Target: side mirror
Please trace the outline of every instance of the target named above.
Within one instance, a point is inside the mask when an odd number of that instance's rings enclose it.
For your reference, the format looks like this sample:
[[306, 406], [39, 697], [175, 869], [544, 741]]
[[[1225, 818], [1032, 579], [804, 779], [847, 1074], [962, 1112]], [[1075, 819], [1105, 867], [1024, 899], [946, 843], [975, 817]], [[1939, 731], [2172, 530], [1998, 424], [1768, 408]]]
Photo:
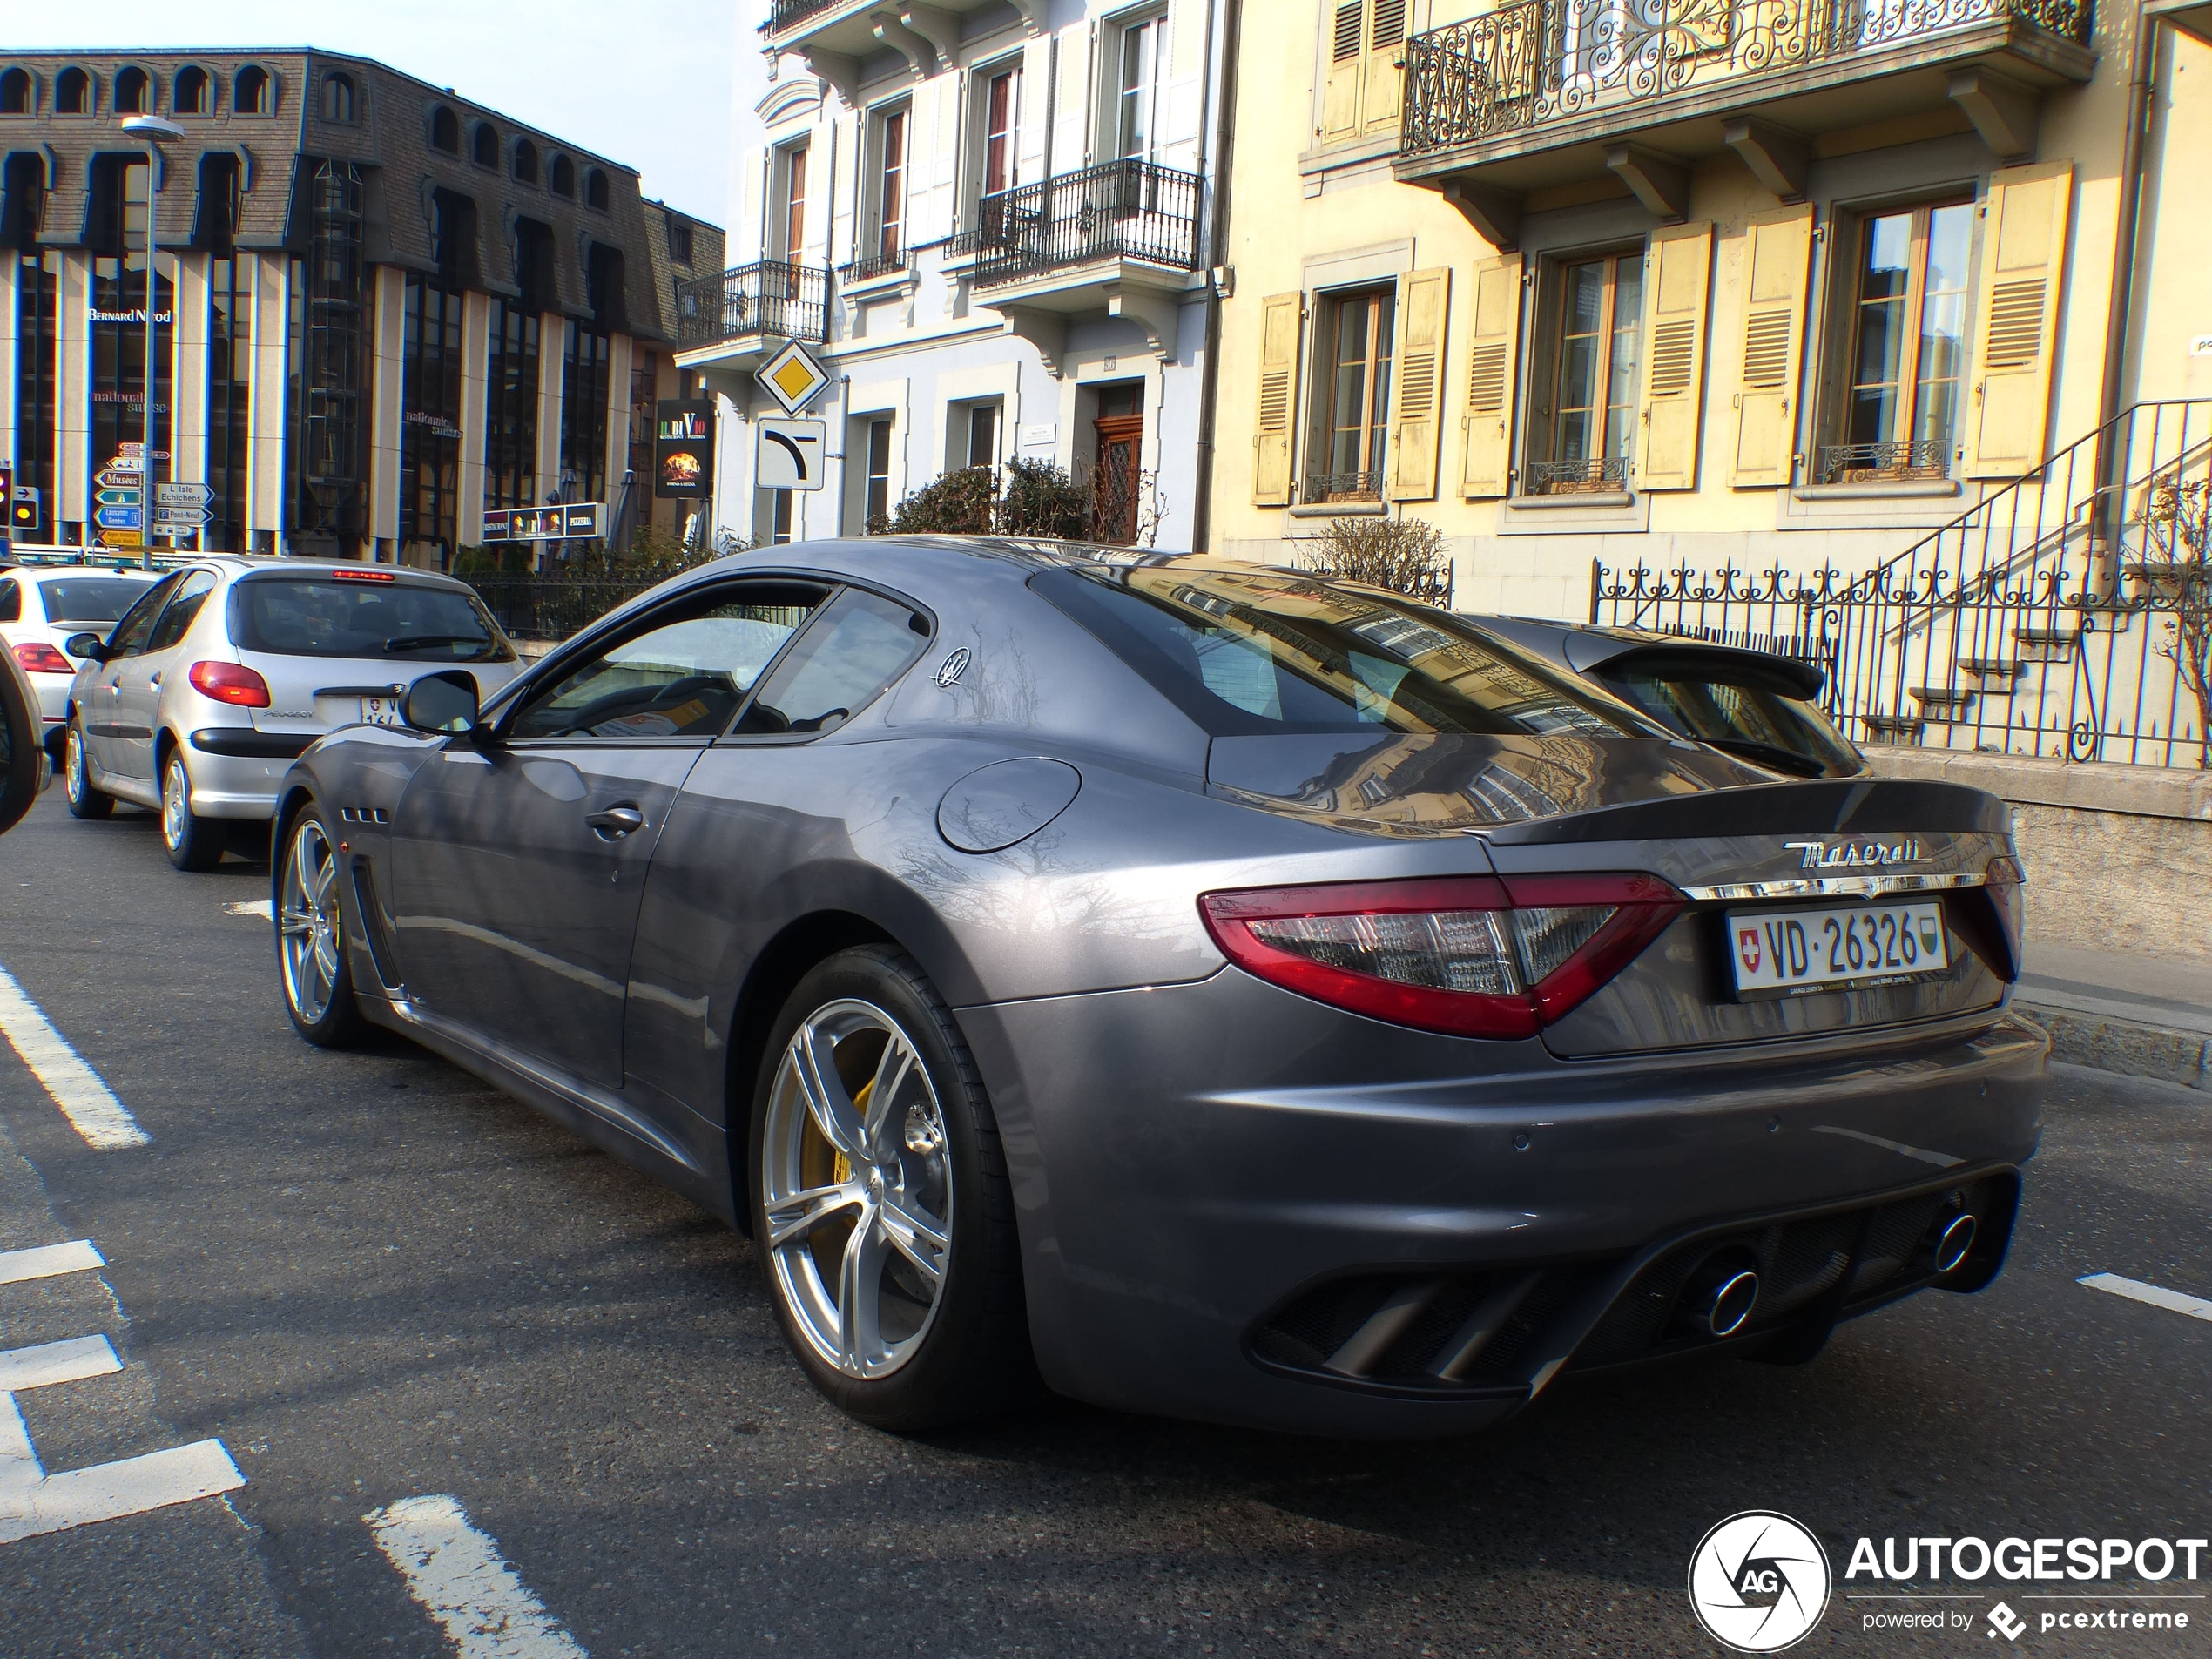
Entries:
[[106, 660], [102, 636], [96, 631], [84, 631], [70, 636], [64, 641], [62, 649], [66, 655], [81, 659], [100, 662]]
[[480, 708], [479, 689], [473, 676], [463, 671], [454, 670], [428, 675], [414, 682], [401, 698], [400, 711], [404, 725], [415, 731], [447, 734], [472, 732], [475, 729]]

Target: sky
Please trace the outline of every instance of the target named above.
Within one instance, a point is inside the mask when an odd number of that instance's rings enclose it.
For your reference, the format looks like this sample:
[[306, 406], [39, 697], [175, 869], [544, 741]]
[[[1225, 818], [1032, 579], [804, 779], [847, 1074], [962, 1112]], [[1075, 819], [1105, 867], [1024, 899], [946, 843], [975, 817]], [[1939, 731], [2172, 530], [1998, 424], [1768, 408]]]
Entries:
[[751, 30], [759, 0], [709, 0], [702, 5], [615, 0], [349, 0], [348, 3], [302, 6], [295, 0], [105, 1], [90, 10], [7, 0], [4, 33], [10, 48], [316, 47], [371, 57], [641, 172], [644, 193], [717, 225], [725, 222], [731, 150], [732, 74], [746, 79], [748, 105], [765, 83]]

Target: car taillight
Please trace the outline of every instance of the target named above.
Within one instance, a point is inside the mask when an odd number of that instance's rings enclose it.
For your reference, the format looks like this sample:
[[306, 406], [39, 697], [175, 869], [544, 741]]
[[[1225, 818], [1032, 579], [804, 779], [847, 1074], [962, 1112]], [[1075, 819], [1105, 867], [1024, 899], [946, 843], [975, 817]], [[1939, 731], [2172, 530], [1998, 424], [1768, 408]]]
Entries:
[[1201, 912], [1213, 939], [1231, 960], [1257, 977], [1354, 1013], [1435, 1032], [1494, 1038], [1526, 1038], [1571, 1012], [1637, 956], [1685, 907], [1686, 895], [1655, 875], [1629, 873], [1420, 879], [1215, 893], [1201, 897]]
[[327, 573], [335, 580], [390, 583], [396, 582], [396, 573], [393, 571], [368, 570], [341, 570]]
[[1992, 860], [1986, 867], [1983, 887], [2004, 935], [2005, 960], [1991, 963], [2000, 975], [2010, 981], [2017, 978], [2020, 968], [2023, 926], [2025, 870], [2013, 856], [2001, 855]]
[[190, 683], [204, 695], [215, 701], [246, 707], [269, 707], [272, 700], [266, 683], [258, 672], [241, 664], [216, 661], [194, 662], [189, 671]]
[[75, 669], [66, 656], [51, 644], [44, 642], [19, 644], [13, 647], [13, 655], [19, 666], [28, 672], [74, 674]]

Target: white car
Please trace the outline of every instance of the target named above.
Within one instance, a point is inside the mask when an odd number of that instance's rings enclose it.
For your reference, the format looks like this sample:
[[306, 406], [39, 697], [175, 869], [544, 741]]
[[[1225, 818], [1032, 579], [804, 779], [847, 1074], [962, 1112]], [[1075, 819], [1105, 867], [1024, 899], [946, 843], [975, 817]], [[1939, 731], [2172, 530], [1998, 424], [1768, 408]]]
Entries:
[[473, 590], [448, 576], [402, 567], [263, 556], [212, 555], [193, 558], [144, 594], [104, 637], [83, 631], [64, 643], [68, 654], [84, 659], [71, 686], [62, 770], [71, 813], [83, 819], [105, 817], [118, 799], [160, 811], [168, 856], [180, 870], [211, 869], [237, 836], [259, 850], [288, 765], [327, 731], [357, 723], [399, 724], [399, 700], [414, 679], [441, 670], [469, 672], [485, 701], [521, 671], [517, 653]]
[[35, 697], [43, 743], [57, 772], [62, 768], [70, 685], [79, 666], [61, 648], [70, 637], [92, 629], [105, 634], [145, 590], [160, 579], [160, 573], [82, 563], [0, 568], [0, 638], [24, 673]]

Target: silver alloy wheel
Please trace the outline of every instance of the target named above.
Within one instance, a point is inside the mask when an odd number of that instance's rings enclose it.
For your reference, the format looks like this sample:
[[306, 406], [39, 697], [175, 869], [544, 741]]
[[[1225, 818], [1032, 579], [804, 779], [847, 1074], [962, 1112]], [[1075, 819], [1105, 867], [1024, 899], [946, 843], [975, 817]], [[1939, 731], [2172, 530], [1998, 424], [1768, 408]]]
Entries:
[[826, 1363], [853, 1379], [878, 1379], [899, 1370], [923, 1343], [941, 1301], [953, 1218], [951, 1170], [941, 1103], [915, 1046], [894, 1016], [871, 1002], [846, 999], [825, 1004], [800, 1022], [779, 1062], [765, 1114], [759, 1172], [768, 1253], [778, 1289], [808, 1345]]
[[190, 811], [190, 792], [189, 778], [180, 752], [172, 752], [164, 770], [161, 804], [164, 838], [167, 846], [172, 853], [181, 846], [187, 833]]
[[294, 833], [285, 867], [280, 908], [280, 954], [287, 997], [295, 1015], [307, 1026], [317, 1025], [328, 1011], [340, 972], [341, 920], [338, 907], [336, 857], [320, 823], [310, 817], [302, 820]]
[[77, 723], [73, 719], [66, 729], [64, 768], [67, 799], [73, 804], [81, 804], [86, 797], [89, 783], [81, 735]]

